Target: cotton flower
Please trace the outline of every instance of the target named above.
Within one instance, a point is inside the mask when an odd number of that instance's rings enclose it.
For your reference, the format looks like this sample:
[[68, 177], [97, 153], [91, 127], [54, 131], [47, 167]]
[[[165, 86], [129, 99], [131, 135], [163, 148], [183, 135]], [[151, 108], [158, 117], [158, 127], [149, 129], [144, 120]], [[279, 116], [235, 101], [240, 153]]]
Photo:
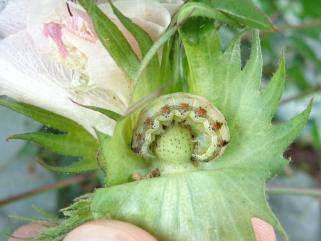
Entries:
[[[112, 133], [114, 125], [113, 121], [103, 115], [74, 104], [71, 100], [87, 105], [92, 105], [115, 111], [121, 114], [130, 106], [133, 83], [125, 75], [105, 49], [98, 39], [88, 15], [80, 6], [70, 1], [58, 0], [46, 0], [42, 1], [30, 0], [11, 0], [8, 5], [0, 14], [0, 35], [4, 37], [0, 42], [0, 95], [6, 95], [20, 101], [34, 105], [64, 116], [77, 122], [94, 135], [93, 127], [108, 134]], [[181, 1], [126, 0], [125, 0], [112, 1], [120, 11], [140, 26], [155, 40], [164, 32], [171, 20], [171, 14], [181, 5]], [[108, 17], [117, 25], [131, 45], [135, 52], [139, 55], [137, 44], [133, 37], [120, 23], [114, 15], [108, 3], [100, 3], [99, 6]]]

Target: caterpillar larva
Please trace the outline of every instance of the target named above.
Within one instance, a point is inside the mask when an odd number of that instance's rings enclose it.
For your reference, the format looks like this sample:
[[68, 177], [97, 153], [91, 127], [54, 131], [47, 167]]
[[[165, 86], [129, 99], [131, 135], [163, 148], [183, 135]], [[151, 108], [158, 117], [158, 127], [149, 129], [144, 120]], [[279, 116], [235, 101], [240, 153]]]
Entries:
[[212, 105], [209, 101], [202, 97], [184, 93], [174, 93], [176, 94], [165, 95], [158, 98], [148, 105], [141, 113], [139, 118], [138, 125], [134, 133], [132, 145], [133, 151], [147, 159], [158, 158], [155, 154], [155, 145], [158, 139], [163, 135], [171, 128], [175, 126], [182, 127], [190, 132], [192, 141], [194, 143], [194, 147], [192, 151], [191, 160], [196, 161], [208, 161], [213, 160], [222, 155], [228, 144], [230, 139], [229, 135], [229, 131], [226, 120], [220, 111]]

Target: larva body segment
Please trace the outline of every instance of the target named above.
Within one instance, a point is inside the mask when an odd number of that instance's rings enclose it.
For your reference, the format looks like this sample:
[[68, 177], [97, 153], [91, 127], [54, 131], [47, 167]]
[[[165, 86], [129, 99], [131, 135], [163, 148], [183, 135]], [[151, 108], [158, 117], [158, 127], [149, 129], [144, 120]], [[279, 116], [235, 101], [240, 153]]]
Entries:
[[215, 159], [222, 155], [230, 140], [229, 131], [226, 120], [220, 111], [212, 105], [209, 101], [202, 97], [184, 93], [174, 93], [176, 94], [165, 95], [158, 98], [151, 103], [141, 112], [136, 130], [133, 137], [132, 147], [135, 152], [147, 159], [153, 159], [157, 158], [154, 151], [158, 139], [170, 128], [177, 126], [188, 129], [191, 133], [192, 141], [195, 143], [191, 158], [194, 161], [210, 161]]

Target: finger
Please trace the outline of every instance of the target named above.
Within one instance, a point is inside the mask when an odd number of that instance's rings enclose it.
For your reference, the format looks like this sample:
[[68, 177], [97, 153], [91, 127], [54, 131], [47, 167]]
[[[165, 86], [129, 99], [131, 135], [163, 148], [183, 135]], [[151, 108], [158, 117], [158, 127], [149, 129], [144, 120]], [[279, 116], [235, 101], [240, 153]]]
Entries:
[[8, 240], [9, 241], [15, 241], [28, 240], [35, 237], [40, 234], [42, 228], [44, 228], [45, 227], [40, 224], [36, 223], [30, 223], [30, 224], [22, 226], [15, 231]]
[[90, 240], [91, 241], [157, 241], [155, 238], [142, 229], [135, 226], [131, 224], [118, 221], [110, 220], [99, 220], [84, 224], [75, 229], [68, 234], [63, 241], [86, 241]]
[[273, 226], [266, 222], [258, 218], [252, 218], [251, 220], [255, 235], [257, 241], [276, 241], [276, 237], [275, 232]]

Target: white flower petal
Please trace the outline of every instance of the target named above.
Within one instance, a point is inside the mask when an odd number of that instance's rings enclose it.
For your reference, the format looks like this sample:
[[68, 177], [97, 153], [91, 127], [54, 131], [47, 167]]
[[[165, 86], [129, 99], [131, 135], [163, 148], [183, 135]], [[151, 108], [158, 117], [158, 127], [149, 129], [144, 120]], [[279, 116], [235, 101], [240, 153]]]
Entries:
[[68, 17], [68, 13], [66, 4], [66, 0], [43, 0], [39, 1], [35, 0], [32, 0], [26, 12], [27, 18], [27, 29], [29, 33], [33, 38], [34, 42], [37, 44], [37, 48], [43, 52], [48, 52], [50, 49], [48, 38], [43, 35], [44, 24], [54, 22], [60, 23], [63, 19]]
[[5, 8], [1, 11], [0, 12], [0, 37], [6, 37], [11, 34], [13, 34], [26, 28], [27, 18], [27, 8], [30, 2], [30, 0], [10, 0]]
[[99, 113], [85, 109], [71, 102], [70, 99], [76, 97], [64, 87], [76, 77], [71, 71], [67, 71], [62, 67], [50, 61], [44, 57], [38, 54], [32, 41], [30, 36], [23, 31], [11, 36], [0, 42], [0, 94], [7, 95], [20, 101], [34, 105], [64, 116], [77, 122], [94, 135], [93, 127], [107, 134], [111, 134], [114, 127], [114, 121], [113, 121]]
[[[171, 19], [171, 16], [169, 11], [159, 3], [155, 1], [151, 0], [117, 0], [113, 1], [114, 5], [126, 16], [131, 19], [140, 26], [147, 32], [150, 34], [153, 39], [157, 39], [165, 30], [170, 23]], [[100, 8], [105, 12], [105, 14], [112, 18], [116, 22], [118, 26], [122, 26], [112, 12], [108, 4], [99, 4]]]
[[59, 21], [67, 16], [68, 16], [68, 11], [66, 3], [66, 0], [43, 0], [39, 1], [33, 0], [30, 4], [27, 15], [29, 25], [38, 24], [42, 24], [48, 22], [55, 21]]
[[110, 94], [114, 100], [118, 101], [116, 108], [111, 108], [118, 112], [123, 112], [128, 108], [129, 104], [131, 93], [133, 87], [131, 81], [129, 81], [123, 72], [118, 66], [113, 59], [108, 53], [107, 51], [99, 41], [97, 41], [94, 43], [81, 39], [74, 35], [65, 31], [64, 34], [63, 41], [67, 44], [73, 46], [81, 52], [85, 54], [87, 61], [85, 68], [85, 72], [86, 72], [89, 78], [89, 84], [104, 90]]
[[171, 15], [173, 15], [179, 8], [184, 2], [183, 0], [158, 0], [160, 3], [170, 11]]
[[[30, 8], [28, 30], [37, 44], [37, 47], [44, 53], [52, 53], [52, 46], [50, 39], [44, 37], [42, 32], [44, 23], [55, 22], [66, 26], [63, 31], [63, 41], [67, 46], [75, 47], [76, 51], [76, 58], [69, 60], [77, 63], [79, 55], [83, 54], [86, 58], [85, 69], [81, 70], [85, 75], [89, 77], [89, 83], [97, 87], [109, 90], [111, 92], [115, 93], [117, 99], [119, 99], [123, 104], [122, 108], [126, 109], [129, 104], [133, 87], [131, 82], [126, 77], [99, 41], [93, 42], [82, 38], [76, 33], [68, 28], [68, 24], [71, 18], [68, 12], [65, 1], [61, 0], [45, 0], [38, 4], [32, 4]], [[170, 23], [171, 17], [167, 9], [163, 7], [157, 2], [148, 0], [128, 0], [124, 1], [114, 1], [115, 5], [127, 16], [131, 18], [147, 31], [154, 39], [159, 37]], [[139, 53], [137, 44], [133, 37], [121, 24], [113, 14], [109, 5], [105, 3], [100, 5], [107, 15], [112, 18], [121, 29], [135, 51]], [[83, 13], [77, 4], [69, 3], [70, 10], [74, 16], [80, 15], [81, 16], [85, 15], [85, 11]], [[72, 65], [80, 66], [76, 63]]]
[[[74, 120], [93, 133], [92, 127], [109, 134], [113, 131], [114, 122], [100, 114], [80, 107], [71, 102], [70, 98], [84, 104], [97, 106], [123, 113], [130, 104], [131, 93], [133, 88], [132, 83], [123, 73], [99, 41], [95, 41], [95, 36], [86, 36], [87, 32], [82, 33], [83, 24], [88, 24], [86, 18], [83, 18], [85, 14], [76, 4], [69, 3], [74, 16], [80, 16], [78, 23], [68, 28], [71, 18], [64, 0], [45, 0], [41, 1], [25, 0], [30, 3], [27, 18], [27, 32], [21, 32], [8, 38], [0, 43], [0, 94], [6, 94], [21, 101], [35, 105]], [[165, 30], [171, 22], [171, 16], [169, 10], [155, 0], [118, 0], [113, 3], [126, 15], [148, 32], [153, 39], [157, 39]], [[62, 36], [59, 40], [63, 47], [75, 52], [72, 58], [62, 60], [63, 66], [56, 63], [59, 58], [59, 52], [53, 40], [43, 35], [44, 24], [56, 23], [62, 26]], [[99, 4], [102, 9], [121, 29], [135, 51], [139, 53], [137, 44], [133, 37], [121, 24], [112, 12], [108, 4]], [[80, 78], [84, 73], [89, 82], [83, 85], [84, 77]], [[77, 68], [77, 62], [82, 64], [81, 70]], [[176, 6], [176, 2], [168, 3]]]
[[[104, 91], [106, 92], [104, 96], [100, 94], [100, 100], [96, 99], [99, 103], [90, 103], [100, 107], [108, 108], [121, 113], [125, 111], [129, 105], [133, 86], [131, 81], [127, 79], [125, 75], [103, 46], [99, 41], [88, 41], [80, 37], [69, 29], [68, 26], [63, 29], [63, 41], [65, 45], [69, 46], [75, 50], [75, 55], [65, 60], [72, 63], [72, 66], [65, 66], [86, 75], [89, 79], [88, 85], [93, 86], [95, 93]], [[28, 26], [28, 31], [32, 37], [39, 51], [48, 55], [59, 55], [55, 45], [50, 39], [45, 37], [43, 33], [43, 27], [45, 23], [56, 22], [66, 26], [71, 19], [67, 9], [65, 0], [45, 0], [39, 4], [33, 4], [30, 8]], [[87, 14], [78, 7], [79, 6], [69, 2], [69, 6], [74, 16], [81, 15]], [[80, 70], [73, 67], [81, 65], [78, 64], [79, 56], [83, 54], [85, 59], [80, 60], [85, 64]], [[102, 105], [107, 99], [111, 99], [110, 103]], [[86, 99], [85, 103], [93, 102]], [[73, 83], [76, 88], [77, 83]], [[54, 61], [58, 61], [56, 57]]]

